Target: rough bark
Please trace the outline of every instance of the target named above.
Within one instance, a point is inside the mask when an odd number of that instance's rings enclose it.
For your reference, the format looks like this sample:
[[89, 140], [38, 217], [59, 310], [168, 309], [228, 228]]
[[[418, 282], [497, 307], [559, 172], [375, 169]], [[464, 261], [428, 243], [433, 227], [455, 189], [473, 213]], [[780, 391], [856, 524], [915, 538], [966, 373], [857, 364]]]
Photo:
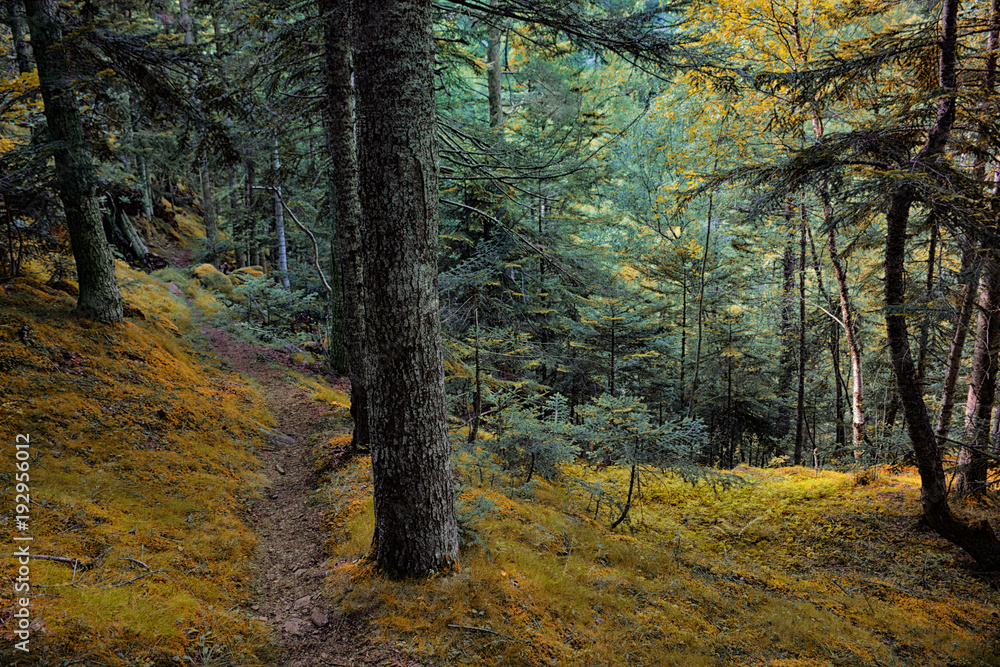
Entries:
[[394, 576], [420, 575], [456, 567], [458, 537], [447, 425], [437, 279], [438, 223], [438, 183], [430, 0], [356, 0], [354, 56], [358, 108], [359, 188], [364, 249], [364, 298], [375, 517], [374, 558], [380, 569]]
[[353, 86], [350, 35], [350, 3], [343, 0], [321, 0], [320, 9], [325, 18], [326, 64], [326, 80], [328, 144], [332, 162], [332, 176], [336, 190], [336, 228], [333, 234], [341, 276], [351, 392], [351, 411], [354, 422], [352, 449], [370, 444], [367, 394], [363, 292], [364, 288], [360, 229], [361, 205], [358, 196], [358, 160], [355, 136], [355, 96]]
[[54, 152], [56, 184], [63, 204], [79, 281], [77, 312], [82, 316], [104, 322], [119, 321], [123, 316], [123, 306], [115, 275], [113, 259], [104, 233], [93, 174], [93, 163], [90, 149], [86, 142], [62, 44], [62, 33], [55, 0], [30, 0], [24, 4], [35, 54], [43, 100], [48, 136], [55, 146]]
[[[953, 515], [948, 503], [947, 486], [940, 454], [917, 377], [909, 342], [907, 321], [903, 309], [905, 302], [904, 268], [907, 225], [914, 194], [913, 183], [902, 183], [892, 190], [886, 216], [885, 289], [887, 338], [899, 393], [922, 484], [921, 499], [925, 517], [929, 525], [943, 537], [953, 542], [972, 556], [980, 567], [990, 571], [1000, 571], [1000, 542], [988, 521], [980, 521], [970, 525]], [[942, 10], [942, 38], [940, 43], [939, 76], [940, 87], [947, 92], [939, 98], [935, 121], [929, 131], [927, 140], [912, 162], [913, 170], [923, 170], [940, 155], [947, 143], [956, 114], [956, 99], [953, 93], [956, 87], [955, 67], [958, 0], [944, 0]]]

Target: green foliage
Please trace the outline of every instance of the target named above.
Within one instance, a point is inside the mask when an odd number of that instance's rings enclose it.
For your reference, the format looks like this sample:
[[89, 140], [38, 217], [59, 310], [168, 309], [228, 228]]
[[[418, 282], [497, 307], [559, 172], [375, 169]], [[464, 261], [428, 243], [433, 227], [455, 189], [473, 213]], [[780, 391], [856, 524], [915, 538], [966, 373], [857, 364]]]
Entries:
[[571, 460], [579, 453], [579, 449], [571, 439], [570, 415], [566, 398], [559, 394], [552, 394], [540, 406], [519, 403], [512, 398], [500, 401], [507, 405], [496, 414], [486, 419], [486, 428], [495, 434], [494, 438], [481, 442], [482, 446], [497, 458], [511, 477], [511, 483], [528, 484], [536, 473], [544, 479], [553, 479], [559, 475], [558, 465]]

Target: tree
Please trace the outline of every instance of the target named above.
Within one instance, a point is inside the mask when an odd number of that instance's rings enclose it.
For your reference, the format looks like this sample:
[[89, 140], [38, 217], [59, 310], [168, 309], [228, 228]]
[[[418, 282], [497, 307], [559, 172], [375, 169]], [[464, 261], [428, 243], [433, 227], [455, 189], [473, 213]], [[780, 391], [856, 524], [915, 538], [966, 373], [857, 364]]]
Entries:
[[447, 425], [437, 279], [438, 221], [438, 174], [431, 41], [431, 0], [359, 0], [356, 4], [354, 35], [358, 122], [359, 186], [364, 247], [366, 367], [369, 390], [375, 521], [373, 556], [380, 569], [394, 576], [419, 575], [452, 568], [457, 564], [458, 535]]
[[[969, 553], [982, 568], [991, 571], [1000, 570], [1000, 542], [987, 520], [970, 525], [953, 514], [948, 503], [946, 481], [940, 454], [917, 377], [908, 337], [908, 328], [903, 307], [905, 302], [904, 266], [907, 229], [911, 207], [917, 195], [917, 188], [911, 179], [901, 182], [892, 190], [886, 215], [885, 292], [887, 337], [898, 389], [922, 482], [921, 499], [926, 520], [937, 532]], [[955, 121], [957, 103], [956, 94], [957, 24], [958, 0], [944, 0], [939, 57], [939, 84], [944, 93], [938, 98], [936, 114], [924, 144], [912, 159], [910, 167], [917, 172], [933, 172], [946, 146]]]
[[54, 143], [56, 185], [63, 204], [79, 281], [77, 312], [82, 316], [104, 322], [119, 321], [123, 316], [123, 306], [116, 279], [113, 260], [103, 229], [93, 173], [93, 162], [90, 149], [85, 139], [62, 39], [62, 29], [57, 17], [56, 0], [29, 0], [24, 4], [39, 75], [49, 139]]
[[326, 50], [326, 84], [328, 147], [332, 163], [332, 177], [336, 191], [334, 240], [341, 279], [351, 392], [351, 412], [354, 422], [351, 446], [356, 449], [370, 443], [368, 424], [367, 389], [365, 366], [363, 291], [363, 273], [360, 230], [361, 205], [358, 196], [358, 161], [355, 137], [355, 99], [352, 81], [351, 60], [350, 2], [334, 0], [320, 0], [320, 11], [324, 21], [324, 39]]

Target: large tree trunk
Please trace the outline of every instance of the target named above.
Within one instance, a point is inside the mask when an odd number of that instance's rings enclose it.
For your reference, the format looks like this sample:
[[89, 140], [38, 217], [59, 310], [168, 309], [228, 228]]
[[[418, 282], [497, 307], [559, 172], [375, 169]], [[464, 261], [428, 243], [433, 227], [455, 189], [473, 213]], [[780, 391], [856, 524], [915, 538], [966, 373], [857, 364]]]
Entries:
[[56, 0], [29, 0], [26, 4], [28, 22], [38, 68], [48, 135], [55, 146], [55, 169], [56, 183], [64, 208], [79, 281], [78, 314], [103, 322], [119, 321], [123, 316], [123, 307], [115, 275], [113, 259], [104, 232], [93, 176], [92, 156], [85, 139], [62, 45], [61, 27], [57, 19]]
[[995, 396], [997, 372], [997, 352], [1000, 347], [1000, 263], [993, 251], [987, 258], [982, 274], [976, 332], [970, 384], [966, 406], [965, 445], [961, 448], [958, 459], [959, 471], [954, 480], [954, 492], [959, 495], [983, 494], [987, 487], [988, 457], [990, 450], [990, 425]]
[[355, 100], [352, 79], [350, 13], [349, 3], [342, 0], [320, 0], [320, 10], [325, 19], [326, 63], [326, 107], [329, 149], [332, 161], [332, 176], [336, 191], [336, 228], [334, 233], [337, 261], [340, 266], [351, 390], [351, 412], [354, 422], [351, 448], [355, 450], [370, 443], [365, 364], [364, 294], [360, 228], [361, 206], [358, 196], [358, 161], [355, 137]]
[[375, 532], [374, 555], [379, 569], [396, 576], [427, 574], [456, 567], [458, 540], [450, 446], [447, 430], [437, 275], [438, 229], [438, 183], [430, 0], [357, 0], [354, 36], [358, 110], [359, 178], [364, 248], [365, 317], [374, 485]]
[[[905, 310], [904, 270], [907, 225], [914, 194], [912, 184], [904, 183], [892, 191], [886, 218], [885, 288], [887, 337], [898, 388], [922, 483], [921, 497], [925, 518], [931, 527], [971, 555], [980, 567], [990, 571], [1000, 571], [1000, 542], [988, 521], [980, 521], [971, 525], [956, 517], [949, 508], [946, 482], [939, 449], [932, 429], [911, 353]], [[949, 93], [939, 98], [936, 118], [925, 143], [914, 159], [914, 167], [925, 169], [945, 148], [956, 115], [955, 74], [958, 0], [944, 0], [942, 15], [942, 39], [940, 45], [940, 87]]]

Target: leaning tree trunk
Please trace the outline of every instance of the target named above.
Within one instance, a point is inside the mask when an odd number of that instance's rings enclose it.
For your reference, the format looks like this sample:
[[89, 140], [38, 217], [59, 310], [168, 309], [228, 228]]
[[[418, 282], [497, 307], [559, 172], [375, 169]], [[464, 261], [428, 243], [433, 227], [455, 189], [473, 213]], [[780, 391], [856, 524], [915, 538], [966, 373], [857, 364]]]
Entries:
[[77, 312], [82, 316], [104, 322], [119, 321], [123, 316], [123, 306], [115, 276], [114, 263], [104, 231], [95, 186], [91, 153], [85, 139], [63, 47], [61, 27], [57, 19], [56, 0], [28, 0], [25, 7], [39, 75], [49, 139], [56, 145], [54, 153], [56, 184], [63, 204], [79, 281]]
[[[922, 482], [921, 497], [925, 518], [931, 527], [971, 555], [980, 567], [990, 571], [1000, 571], [1000, 542], [988, 521], [983, 520], [970, 525], [953, 514], [948, 503], [947, 485], [940, 454], [917, 377], [909, 342], [906, 317], [904, 273], [907, 224], [914, 197], [913, 183], [905, 183], [893, 188], [886, 216], [885, 290], [887, 338], [900, 397]], [[940, 43], [940, 87], [947, 93], [939, 98], [936, 118], [925, 143], [914, 159], [912, 168], [926, 171], [945, 148], [956, 115], [956, 80], [957, 24], [958, 0], [944, 0], [942, 15], [942, 39]]]
[[447, 426], [437, 276], [438, 228], [438, 180], [430, 0], [357, 0], [354, 33], [358, 117], [359, 181], [364, 247], [364, 299], [375, 517], [374, 557], [380, 569], [394, 576], [420, 575], [456, 567], [458, 541], [454, 491]]
[[349, 3], [341, 0], [320, 0], [320, 12], [324, 18], [326, 50], [326, 106], [329, 148], [336, 191], [336, 228], [334, 232], [337, 260], [340, 267], [351, 391], [351, 412], [354, 422], [352, 450], [370, 444], [367, 396], [367, 382], [365, 376], [365, 339], [363, 295], [363, 273], [360, 230], [361, 205], [358, 195], [358, 161], [355, 137], [355, 101], [352, 80]]

